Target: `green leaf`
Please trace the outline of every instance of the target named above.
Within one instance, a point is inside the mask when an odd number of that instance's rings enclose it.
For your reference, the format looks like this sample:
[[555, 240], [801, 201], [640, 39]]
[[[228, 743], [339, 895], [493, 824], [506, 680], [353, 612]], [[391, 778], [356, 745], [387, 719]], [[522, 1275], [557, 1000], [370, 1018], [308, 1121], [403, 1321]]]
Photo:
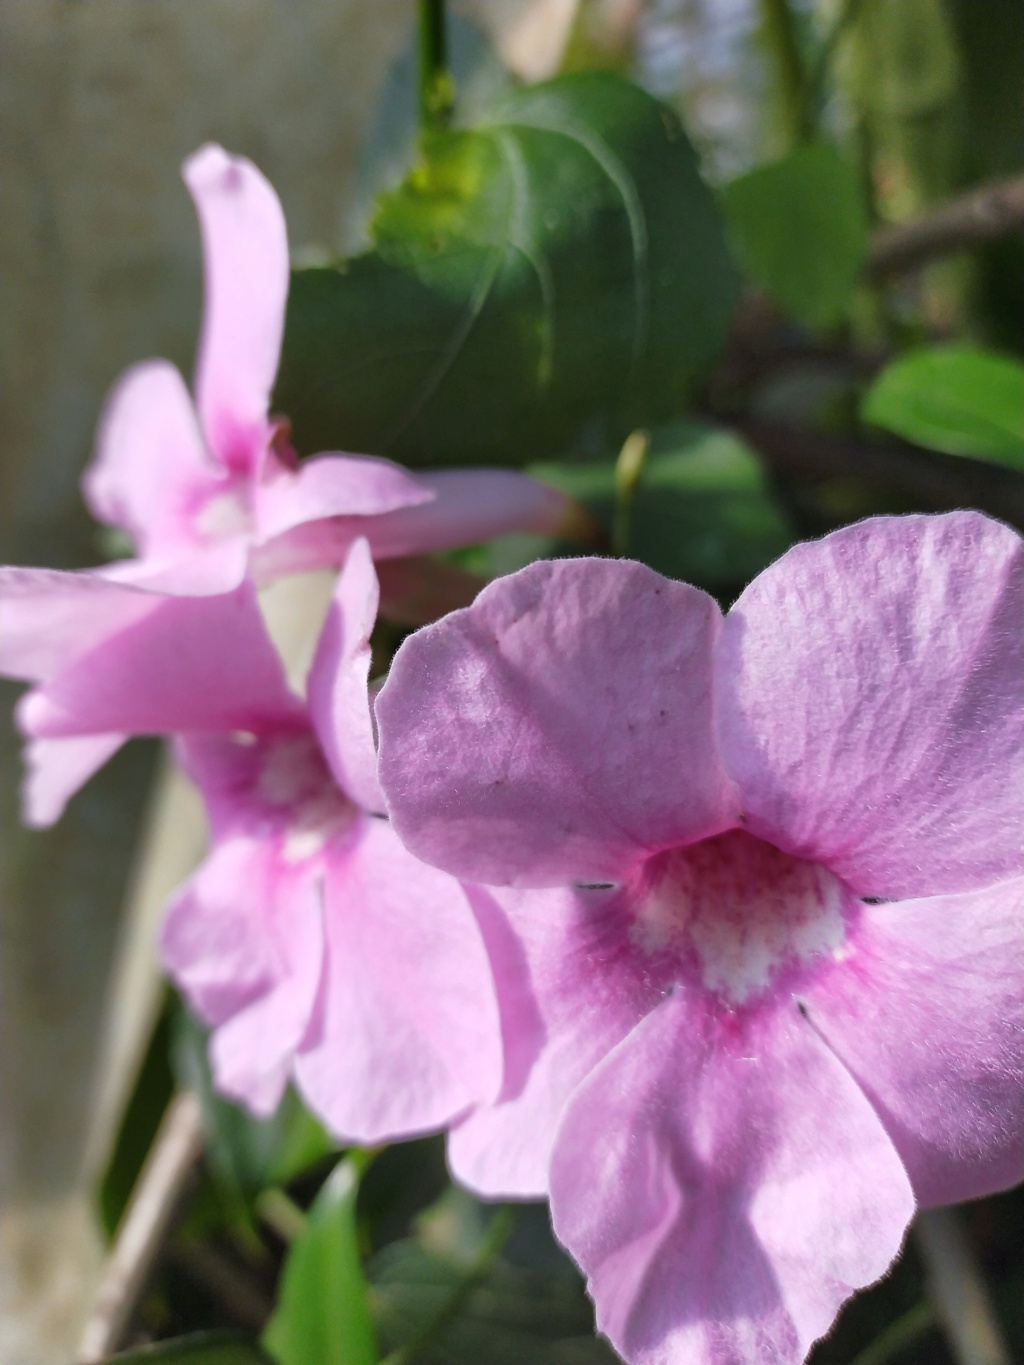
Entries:
[[197, 1092], [203, 1109], [207, 1160], [219, 1191], [239, 1220], [249, 1221], [251, 1200], [267, 1186], [286, 1184], [339, 1147], [320, 1124], [304, 1107], [292, 1089], [287, 1090], [275, 1114], [262, 1121], [214, 1091], [207, 1061], [207, 1035], [199, 1023], [182, 1008], [175, 1022], [174, 1063], [182, 1083]]
[[234, 1333], [222, 1332], [200, 1332], [108, 1357], [110, 1365], [270, 1365], [269, 1359], [256, 1344]]
[[891, 363], [876, 380], [863, 401], [861, 412], [863, 419], [917, 443], [949, 454], [971, 456], [1024, 469], [1024, 364], [1017, 360], [964, 345], [915, 350]]
[[388, 455], [414, 465], [442, 462], [524, 464], [582, 443], [597, 449], [616, 443], [634, 426], [674, 416], [683, 408], [695, 380], [713, 364], [723, 343], [736, 296], [736, 279], [714, 202], [698, 172], [696, 157], [674, 114], [635, 86], [610, 74], [591, 71], [514, 92], [475, 128], [432, 135], [424, 144], [424, 158], [398, 189], [380, 199], [372, 227], [375, 250], [335, 267], [294, 273], [275, 405], [289, 415], [299, 452], [340, 448]]
[[849, 305], [866, 252], [868, 236], [866, 213], [856, 172], [830, 144], [804, 145], [777, 162], [759, 167], [730, 183], [722, 190], [722, 203], [737, 255], [753, 281], [793, 317], [811, 326], [829, 326], [841, 320]]
[[373, 1257], [367, 1268], [374, 1314], [385, 1355], [383, 1365], [567, 1365], [615, 1365], [617, 1358], [607, 1343], [594, 1337], [593, 1311], [578, 1270], [553, 1238], [547, 1206], [536, 1204], [499, 1207], [479, 1201], [458, 1186], [451, 1186], [414, 1220], [414, 1237], [390, 1243]]
[[158, 1016], [123, 1118], [110, 1161], [99, 1188], [99, 1206], [104, 1229], [112, 1237], [126, 1207], [174, 1090], [174, 1078], [170, 1058], [174, 1011], [169, 998]]
[[[631, 506], [626, 553], [666, 575], [697, 584], [714, 592], [740, 588], [788, 548], [796, 536], [784, 511], [769, 488], [757, 456], [742, 440], [728, 432], [691, 423], [677, 423], [652, 431], [650, 447]], [[530, 471], [537, 477], [562, 489], [581, 500], [610, 531], [614, 516], [614, 464], [538, 465]]]
[[375, 1365], [379, 1358], [359, 1252], [355, 1210], [360, 1172], [356, 1160], [347, 1158], [338, 1164], [310, 1209], [304, 1229], [291, 1246], [283, 1271], [278, 1303], [262, 1340], [279, 1365]]

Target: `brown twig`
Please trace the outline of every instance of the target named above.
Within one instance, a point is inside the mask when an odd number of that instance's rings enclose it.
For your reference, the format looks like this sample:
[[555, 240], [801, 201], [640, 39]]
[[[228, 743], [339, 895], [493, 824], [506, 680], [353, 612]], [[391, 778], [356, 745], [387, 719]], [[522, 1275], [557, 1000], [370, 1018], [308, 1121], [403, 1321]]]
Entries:
[[882, 228], [876, 233], [871, 245], [865, 271], [868, 278], [875, 281], [910, 272], [936, 259], [979, 246], [1007, 233], [1024, 228], [1024, 174], [982, 186], [958, 197], [927, 213], [902, 223]]
[[186, 1186], [203, 1150], [202, 1120], [199, 1100], [192, 1092], [184, 1092], [172, 1099], [136, 1184], [109, 1257], [94, 1307], [78, 1348], [83, 1365], [100, 1360], [115, 1349], [146, 1282]]
[[860, 476], [911, 497], [923, 512], [972, 508], [981, 510], [1024, 530], [1024, 483], [1019, 474], [995, 464], [928, 451], [899, 440], [873, 443], [755, 419], [724, 419], [758, 448], [778, 474], [813, 481], [837, 476]]
[[914, 1241], [924, 1263], [929, 1298], [958, 1365], [1010, 1365], [1010, 1355], [1002, 1336], [985, 1284], [965, 1237], [956, 1210], [938, 1207], [921, 1213], [914, 1224]]

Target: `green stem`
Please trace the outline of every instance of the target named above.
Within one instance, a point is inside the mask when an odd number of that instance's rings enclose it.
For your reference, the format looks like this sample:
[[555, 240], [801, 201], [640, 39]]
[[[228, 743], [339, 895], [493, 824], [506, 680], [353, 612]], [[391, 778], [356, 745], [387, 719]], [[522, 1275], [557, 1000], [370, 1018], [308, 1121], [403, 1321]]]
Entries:
[[307, 1221], [305, 1213], [295, 1204], [283, 1190], [277, 1187], [270, 1187], [260, 1192], [255, 1201], [255, 1211], [264, 1223], [274, 1231], [286, 1245], [290, 1245], [304, 1231]]
[[824, 100], [827, 81], [841, 43], [856, 19], [863, 0], [844, 0], [841, 10], [824, 39], [807, 79], [807, 95], [812, 111], [818, 110]]
[[764, 39], [775, 65], [787, 140], [790, 147], [814, 137], [815, 121], [808, 76], [802, 55], [796, 23], [788, 0], [760, 0]]
[[446, 126], [450, 118], [454, 101], [454, 85], [448, 65], [445, 0], [418, 0], [419, 76], [419, 98], [420, 126], [422, 132], [435, 131]]
[[515, 1219], [515, 1210], [506, 1204], [498, 1209], [488, 1226], [480, 1248], [470, 1265], [423, 1327], [403, 1345], [387, 1355], [380, 1365], [411, 1365], [421, 1354], [425, 1346], [434, 1340], [457, 1315], [473, 1291], [486, 1277], [512, 1230]]

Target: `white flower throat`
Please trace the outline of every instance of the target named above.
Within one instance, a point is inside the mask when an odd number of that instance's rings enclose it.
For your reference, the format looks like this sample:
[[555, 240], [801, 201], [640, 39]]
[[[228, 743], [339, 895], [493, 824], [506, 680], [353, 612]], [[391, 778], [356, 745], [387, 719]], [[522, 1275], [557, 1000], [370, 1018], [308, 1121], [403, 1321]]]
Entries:
[[275, 819], [285, 818], [287, 830], [282, 852], [287, 862], [298, 862], [320, 851], [327, 840], [350, 824], [357, 808], [336, 785], [313, 735], [279, 736], [268, 743], [263, 753], [256, 783], [257, 794], [274, 812]]
[[849, 895], [842, 883], [821, 865], [798, 859], [739, 829], [649, 859], [635, 902], [631, 940], [646, 955], [693, 950], [704, 985], [733, 1005], [744, 1005], [767, 990], [783, 967], [838, 952], [847, 934], [843, 909]]

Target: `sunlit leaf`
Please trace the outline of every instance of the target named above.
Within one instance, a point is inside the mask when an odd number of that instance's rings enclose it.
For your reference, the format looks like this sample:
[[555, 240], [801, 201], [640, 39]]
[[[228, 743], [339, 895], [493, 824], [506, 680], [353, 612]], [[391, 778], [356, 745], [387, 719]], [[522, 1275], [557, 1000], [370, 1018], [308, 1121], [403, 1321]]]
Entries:
[[425, 143], [425, 159], [394, 192], [381, 197], [372, 227], [375, 250], [336, 267], [299, 271], [293, 277], [275, 404], [290, 417], [299, 452], [335, 448], [387, 454], [411, 464], [464, 462], [522, 464], [562, 452], [573, 444], [611, 445], [635, 426], [679, 413], [695, 381], [717, 359], [733, 307], [737, 283], [714, 202], [697, 169], [696, 156], [673, 113], [630, 83], [606, 73], [585, 73], [516, 91], [475, 128], [436, 134]]
[[895, 360], [881, 373], [864, 399], [861, 412], [865, 420], [913, 441], [950, 454], [970, 456], [1024, 468], [1024, 365], [1019, 360], [964, 346], [916, 350]]
[[827, 326], [841, 320], [850, 302], [867, 248], [867, 218], [855, 169], [829, 144], [802, 146], [779, 161], [758, 168], [729, 183], [722, 192], [723, 207], [736, 252], [752, 280], [793, 317], [812, 326]]
[[349, 1157], [338, 1164], [310, 1209], [303, 1230], [291, 1245], [282, 1275], [278, 1303], [262, 1340], [279, 1365], [374, 1365], [379, 1359], [359, 1253], [355, 1209], [358, 1186], [358, 1166]]
[[[366, 230], [379, 192], [393, 187], [402, 180], [417, 160], [419, 125], [417, 74], [419, 58], [418, 35], [410, 33], [407, 45], [390, 68], [371, 121], [363, 137], [351, 191], [347, 196], [342, 246], [347, 254], [371, 246]], [[457, 93], [457, 110], [461, 124], [469, 124], [515, 84], [512, 76], [494, 51], [489, 38], [482, 28], [461, 14], [447, 14], [447, 59]]]

